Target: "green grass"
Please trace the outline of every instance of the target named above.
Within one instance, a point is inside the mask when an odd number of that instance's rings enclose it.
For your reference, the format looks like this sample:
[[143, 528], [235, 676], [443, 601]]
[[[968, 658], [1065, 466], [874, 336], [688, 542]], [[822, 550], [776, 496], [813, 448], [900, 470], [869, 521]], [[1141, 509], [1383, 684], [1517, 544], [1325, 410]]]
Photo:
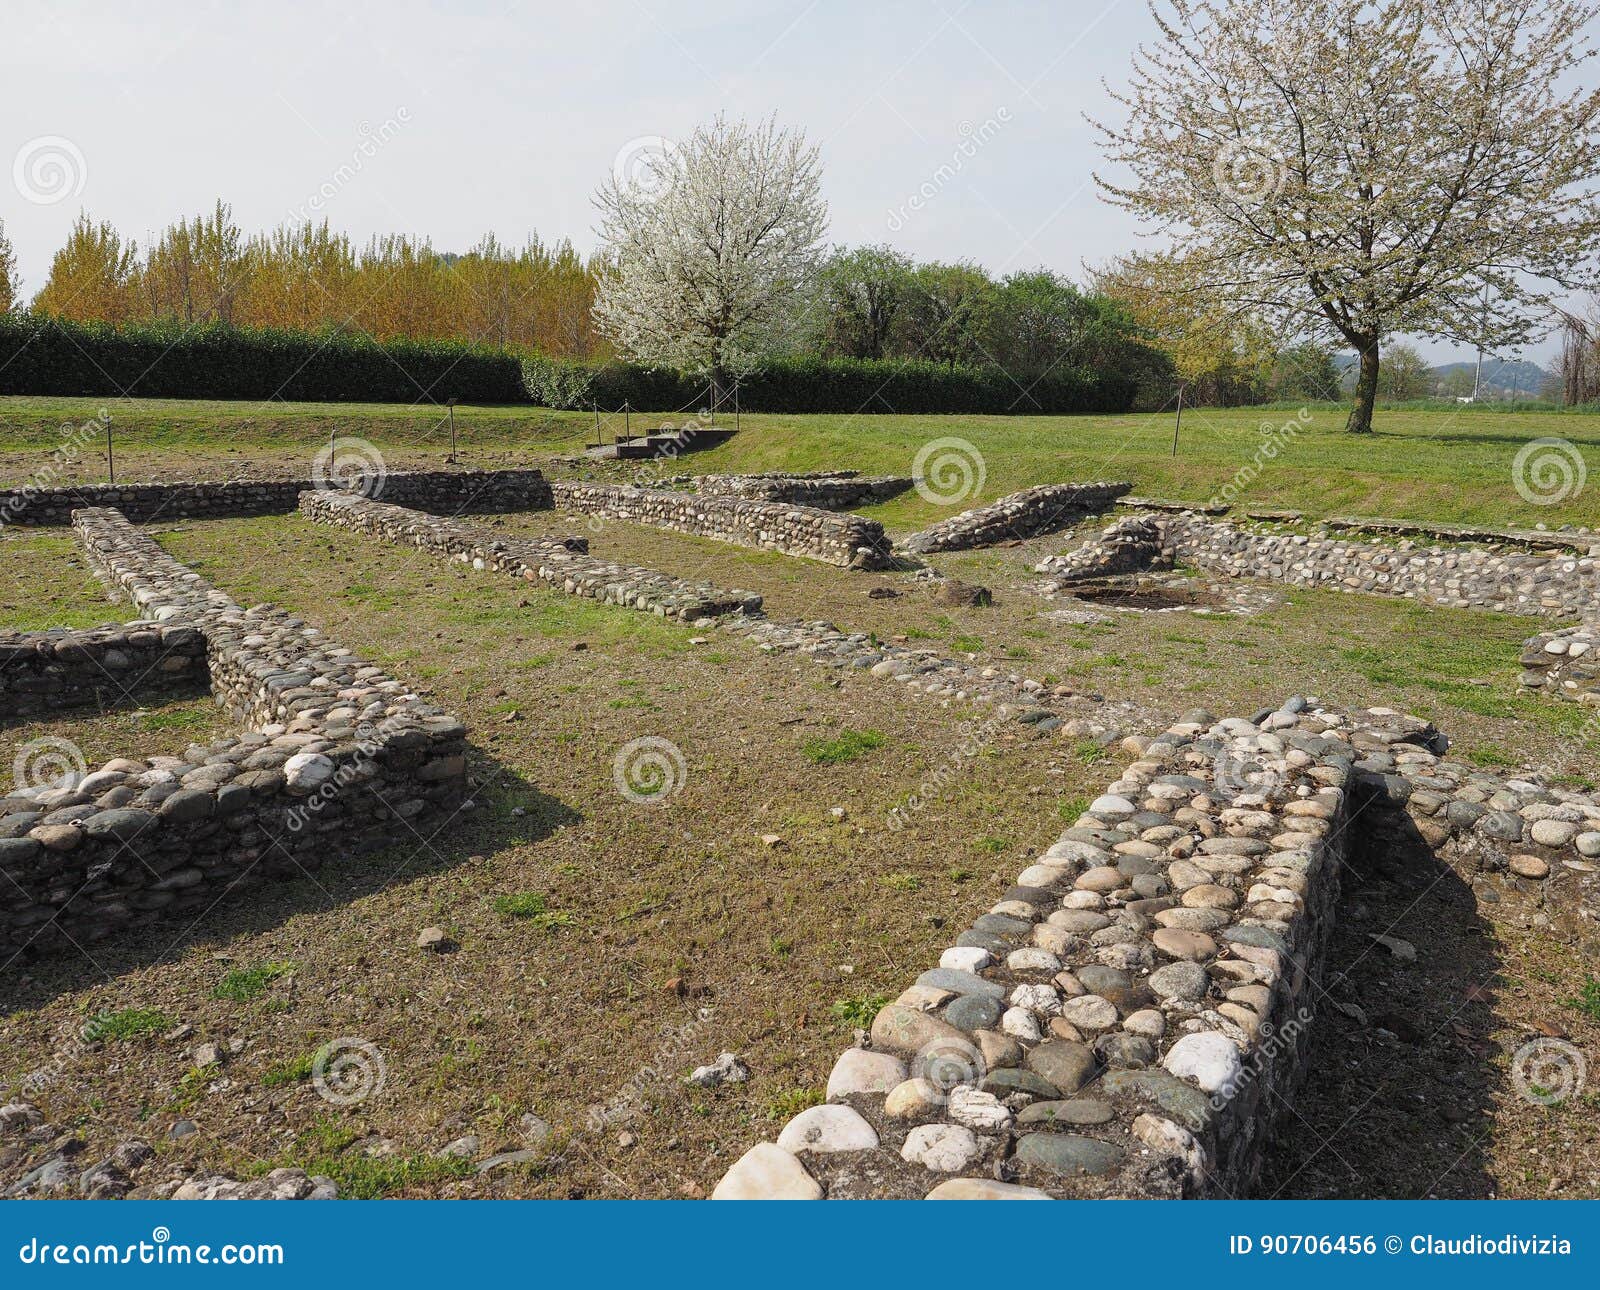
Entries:
[[268, 963], [254, 967], [234, 970], [227, 973], [213, 990], [213, 998], [238, 1002], [247, 1002], [262, 995], [272, 982], [294, 972], [298, 965], [288, 961]]
[[301, 1082], [311, 1077], [317, 1059], [322, 1049], [310, 1053], [302, 1054], [285, 1062], [276, 1064], [267, 1070], [261, 1080], [263, 1087], [274, 1088]]
[[497, 913], [525, 922], [541, 930], [550, 930], [575, 924], [577, 918], [569, 912], [548, 910], [546, 897], [540, 893], [527, 892], [498, 896], [493, 902], [493, 907]]
[[95, 1018], [86, 1029], [97, 1039], [125, 1041], [162, 1032], [171, 1028], [173, 1024], [169, 1017], [160, 1010], [151, 1008], [132, 1008], [102, 1014]]
[[324, 1116], [298, 1137], [293, 1147], [279, 1159], [255, 1164], [248, 1172], [260, 1174], [278, 1167], [300, 1168], [311, 1176], [326, 1176], [336, 1182], [341, 1199], [370, 1200], [471, 1176], [475, 1168], [474, 1162], [465, 1158], [423, 1155], [371, 1157], [347, 1151], [364, 1133], [351, 1124]]
[[802, 1111], [823, 1103], [825, 1099], [824, 1089], [814, 1087], [793, 1087], [776, 1092], [769, 1100], [765, 1109], [766, 1119], [777, 1122], [786, 1121]]
[[1600, 979], [1590, 976], [1585, 979], [1579, 997], [1564, 1001], [1565, 1006], [1580, 1012], [1592, 1021], [1600, 1022]]
[[[868, 473], [908, 474], [917, 449], [937, 437], [968, 440], [983, 459], [987, 481], [979, 502], [1046, 480], [1127, 478], [1140, 493], [1201, 501], [1212, 497], [1258, 459], [1262, 425], [1275, 428], [1295, 420], [1295, 408], [1185, 409], [1177, 454], [1172, 455], [1172, 412], [1112, 416], [1032, 417], [747, 414], [740, 436], [694, 458], [697, 471], [814, 470], [850, 465]], [[1592, 519], [1592, 501], [1576, 496], [1543, 509], [1524, 502], [1511, 485], [1512, 459], [1525, 441], [1544, 436], [1569, 439], [1595, 464], [1600, 464], [1600, 414], [1475, 407], [1379, 410], [1372, 436], [1345, 435], [1343, 405], [1311, 405], [1307, 421], [1237, 494], [1239, 504], [1295, 508], [1314, 516], [1351, 513], [1486, 524], [1577, 523]], [[446, 455], [438, 408], [430, 406], [123, 400], [113, 404], [120, 458], [132, 479], [149, 459], [165, 454], [199, 456], [218, 464], [242, 454], [306, 462], [326, 440], [330, 428], [372, 440], [387, 457], [409, 464]], [[479, 464], [515, 453], [571, 454], [593, 430], [588, 415], [522, 407], [463, 407], [456, 410], [464, 462]], [[46, 462], [64, 421], [79, 422], [99, 411], [100, 399], [0, 398], [0, 454], [17, 454], [0, 468], [19, 481]], [[894, 528], [917, 528], [950, 512], [911, 491], [870, 512]]]
[[871, 751], [881, 747], [887, 742], [885, 736], [876, 730], [855, 731], [846, 729], [834, 739], [814, 739], [806, 741], [801, 750], [806, 759], [817, 765], [833, 765], [851, 762]]
[[832, 1015], [842, 1024], [851, 1028], [870, 1028], [876, 1016], [890, 1001], [888, 995], [876, 994], [865, 994], [836, 1000], [830, 1008]]

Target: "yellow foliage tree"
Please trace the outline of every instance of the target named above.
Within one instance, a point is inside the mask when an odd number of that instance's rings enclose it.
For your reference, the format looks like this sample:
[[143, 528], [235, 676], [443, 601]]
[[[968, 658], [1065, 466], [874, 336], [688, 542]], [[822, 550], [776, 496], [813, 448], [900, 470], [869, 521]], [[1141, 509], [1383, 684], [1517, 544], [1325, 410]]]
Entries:
[[14, 248], [6, 235], [4, 223], [0, 220], [0, 314], [15, 308], [20, 292], [20, 278], [18, 274]]
[[54, 255], [48, 279], [33, 303], [34, 310], [70, 321], [124, 323], [136, 317], [137, 298], [134, 289], [137, 267], [135, 242], [126, 243], [108, 222], [95, 223], [86, 213], [80, 214], [64, 246]]

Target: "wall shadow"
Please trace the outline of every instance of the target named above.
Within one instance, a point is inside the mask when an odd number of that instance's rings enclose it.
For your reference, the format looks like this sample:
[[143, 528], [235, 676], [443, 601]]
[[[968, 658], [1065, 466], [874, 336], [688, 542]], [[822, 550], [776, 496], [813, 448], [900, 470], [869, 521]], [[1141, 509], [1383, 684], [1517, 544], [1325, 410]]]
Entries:
[[[1488, 1067], [1499, 966], [1490, 925], [1479, 916], [1475, 894], [1465, 878], [1436, 854], [1407, 813], [1374, 788], [1352, 785], [1356, 814], [1327, 965], [1320, 979], [1303, 1083], [1282, 1112], [1253, 1195], [1262, 1198], [1487, 1198], [1496, 1194], [1485, 1151], [1491, 1132], [1489, 1115], [1499, 1075]], [[1399, 939], [1398, 952], [1374, 939], [1377, 935]]]

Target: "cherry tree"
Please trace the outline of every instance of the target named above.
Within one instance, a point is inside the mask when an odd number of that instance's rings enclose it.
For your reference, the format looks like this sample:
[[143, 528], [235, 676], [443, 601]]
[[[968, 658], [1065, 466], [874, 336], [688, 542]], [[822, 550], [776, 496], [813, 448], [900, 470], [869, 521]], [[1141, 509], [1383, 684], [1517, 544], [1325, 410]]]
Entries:
[[828, 210], [821, 196], [819, 154], [798, 131], [780, 130], [772, 118], [755, 126], [718, 117], [680, 144], [646, 150], [627, 173], [617, 174], [596, 193], [604, 267], [594, 306], [595, 324], [630, 359], [709, 374], [718, 396], [731, 377], [752, 367], [796, 321], [821, 259]]
[[1098, 182], [1107, 196], [1165, 235], [1190, 271], [1184, 289], [1199, 294], [1201, 304], [1260, 314], [1293, 335], [1331, 336], [1355, 349], [1361, 363], [1347, 430], [1370, 433], [1383, 339], [1412, 333], [1494, 349], [1515, 347], [1542, 331], [1560, 299], [1596, 280], [1593, 250], [1600, 224], [1600, 91], [1570, 87], [1594, 52], [1585, 30], [1600, 8], [1587, 0], [1170, 0], [1151, 2], [1160, 36], [1137, 52], [1130, 87], [1112, 95], [1128, 112], [1124, 124], [1096, 123], [1107, 157], [1126, 169]]

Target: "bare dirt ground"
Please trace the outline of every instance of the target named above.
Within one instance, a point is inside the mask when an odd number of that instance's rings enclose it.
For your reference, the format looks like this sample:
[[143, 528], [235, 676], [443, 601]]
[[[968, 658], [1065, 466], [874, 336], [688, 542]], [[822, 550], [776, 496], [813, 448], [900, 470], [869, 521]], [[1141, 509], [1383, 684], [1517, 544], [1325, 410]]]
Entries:
[[[0, 1083], [49, 1072], [39, 1105], [93, 1155], [135, 1135], [155, 1145], [164, 1171], [301, 1166], [361, 1195], [676, 1196], [703, 1194], [745, 1148], [820, 1095], [834, 1058], [879, 1002], [898, 993], [1117, 772], [1118, 751], [1091, 739], [996, 737], [904, 831], [885, 821], [968, 733], [975, 712], [909, 696], [871, 677], [759, 653], [736, 636], [591, 604], [287, 517], [157, 526], [158, 541], [242, 602], [281, 602], [463, 716], [473, 736], [476, 807], [421, 846], [349, 863], [212, 911], [195, 925], [96, 945], [91, 959], [9, 964], [0, 975]], [[824, 618], [1077, 687], [1068, 713], [1150, 733], [1196, 705], [1226, 716], [1308, 692], [1344, 704], [1384, 702], [1432, 716], [1468, 758], [1499, 766], [1565, 755], [1572, 776], [1593, 772], [1570, 705], [1517, 692], [1515, 655], [1528, 621], [1275, 587], [1270, 608], [1250, 617], [1101, 610], [1104, 622], [1061, 623], [1032, 591], [1027, 567], [1067, 538], [933, 559], [940, 571], [994, 588], [992, 609], [941, 609], [911, 573], [862, 574], [645, 529], [544, 513], [486, 520], [504, 533], [584, 532], [596, 553], [765, 593], [770, 617]], [[1496, 902], [1412, 856], [1368, 856], [1348, 889], [1328, 992], [1360, 1016], [1326, 1008], [1314, 1035], [1314, 1070], [1263, 1184], [1265, 1195], [1596, 1195], [1594, 1094], [1547, 1109], [1516, 1098], [1504, 1081], [1508, 1056], [1526, 1036], [1559, 1030], [1593, 1053], [1596, 1019], [1574, 1006], [1593, 967], [1550, 937], [1520, 888]], [[11, 534], [0, 548], [0, 623], [25, 627], [117, 619], [61, 534]], [[48, 725], [99, 756], [173, 750], [213, 729], [160, 723], [200, 703]], [[355, 1037], [381, 1054], [382, 1087], [357, 1105], [330, 1106], [308, 1076], [319, 1047]], [[619, 793], [613, 766], [622, 747], [645, 736], [668, 739], [682, 751], [682, 784], [644, 804]], [[727, 1049], [746, 1059], [752, 1079], [707, 1091], [682, 1078]], [[1419, 949], [1414, 964], [1374, 955], [1368, 933], [1394, 926]], [[237, 1048], [220, 1070], [196, 1075], [192, 1052], [201, 1041]], [[445, 926], [455, 952], [419, 951], [418, 930]], [[76, 1037], [89, 1018], [126, 1019], [89, 1045]], [[1399, 1164], [1396, 1142], [1431, 1144], [1415, 1166]], [[477, 1163], [508, 1150], [530, 1153], [480, 1175]]]

